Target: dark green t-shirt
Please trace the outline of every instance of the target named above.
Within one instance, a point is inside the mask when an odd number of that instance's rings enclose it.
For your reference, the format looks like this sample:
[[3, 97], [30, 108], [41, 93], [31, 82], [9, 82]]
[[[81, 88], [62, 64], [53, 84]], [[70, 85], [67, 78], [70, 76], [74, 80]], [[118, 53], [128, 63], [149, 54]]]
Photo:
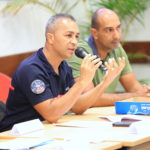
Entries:
[[[114, 50], [111, 51], [108, 55], [104, 61], [106, 61], [110, 58], [114, 58], [116, 61], [117, 62], [118, 62], [118, 58], [121, 57], [125, 57], [126, 63], [126, 64], [123, 70], [122, 71], [114, 80], [109, 86], [106, 90], [106, 92], [112, 93], [116, 91], [117, 84], [119, 83], [119, 79], [121, 76], [129, 73], [132, 72], [132, 69], [127, 56], [124, 50], [120, 44], [119, 47]], [[83, 60], [79, 58], [76, 56], [74, 54], [72, 58], [67, 60], [67, 61], [69, 65], [72, 69], [73, 70], [73, 74], [74, 78], [76, 78], [80, 76], [80, 66], [82, 61]], [[105, 71], [103, 71], [100, 69], [98, 69], [95, 74], [93, 81], [94, 86], [98, 85], [102, 81], [105, 74]], [[93, 54], [93, 52], [91, 48], [86, 41], [80, 41], [78, 45], [78, 47], [80, 47], [84, 48], [87, 53]]]

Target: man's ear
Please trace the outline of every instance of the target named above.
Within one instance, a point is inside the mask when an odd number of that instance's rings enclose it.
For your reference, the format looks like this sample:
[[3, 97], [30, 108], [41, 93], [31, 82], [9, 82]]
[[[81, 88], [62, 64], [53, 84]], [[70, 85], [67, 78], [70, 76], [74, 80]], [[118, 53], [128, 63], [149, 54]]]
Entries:
[[46, 39], [49, 44], [53, 44], [54, 39], [54, 35], [51, 33], [47, 33], [46, 35]]
[[91, 35], [95, 38], [93, 39], [98, 39], [97, 32], [98, 31], [94, 28], [91, 28], [90, 31]]

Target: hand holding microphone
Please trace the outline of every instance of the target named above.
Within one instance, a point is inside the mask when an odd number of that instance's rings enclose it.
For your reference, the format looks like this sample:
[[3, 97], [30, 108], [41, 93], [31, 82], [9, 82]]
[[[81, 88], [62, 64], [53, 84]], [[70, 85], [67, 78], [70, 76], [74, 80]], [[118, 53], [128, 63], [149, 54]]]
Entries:
[[[76, 56], [83, 59], [81, 66], [81, 74], [80, 78], [87, 83], [91, 81], [94, 76], [96, 70], [99, 68], [104, 71], [106, 71], [106, 73], [103, 79], [104, 82], [102, 82], [103, 84], [103, 88], [107, 88], [112, 81], [120, 74], [123, 69], [125, 65], [125, 59], [124, 57], [118, 58], [118, 63], [116, 62], [114, 58], [112, 58], [108, 59], [108, 62], [105, 62], [105, 66], [104, 64], [100, 64], [103, 62], [95, 55], [91, 56], [84, 51], [84, 48], [77, 48], [75, 52]], [[87, 68], [82, 70], [82, 64], [84, 64], [84, 66], [83, 68]], [[84, 59], [82, 58], [87, 57]]]
[[[75, 51], [76, 56], [83, 59], [85, 57], [88, 55], [85, 51], [84, 48], [79, 47], [79, 49], [78, 47]], [[103, 71], [106, 71], [108, 69], [103, 65], [105, 64], [101, 64], [99, 68]]]
[[99, 57], [98, 59], [96, 55], [87, 54], [82, 56], [80, 58], [82, 57], [83, 59], [83, 56], [85, 57], [82, 62], [80, 66], [80, 74], [79, 81], [82, 83], [79, 83], [87, 86], [88, 86], [89, 83], [91, 83], [94, 77], [96, 71], [102, 63]]

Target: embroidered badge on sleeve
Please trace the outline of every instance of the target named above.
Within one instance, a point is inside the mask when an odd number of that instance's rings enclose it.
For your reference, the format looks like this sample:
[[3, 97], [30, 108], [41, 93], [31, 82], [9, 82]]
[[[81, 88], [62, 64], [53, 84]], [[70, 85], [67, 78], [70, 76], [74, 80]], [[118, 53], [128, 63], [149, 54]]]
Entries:
[[44, 82], [42, 80], [36, 79], [38, 80], [34, 80], [31, 84], [31, 91], [36, 94], [40, 94], [44, 92], [46, 87]]

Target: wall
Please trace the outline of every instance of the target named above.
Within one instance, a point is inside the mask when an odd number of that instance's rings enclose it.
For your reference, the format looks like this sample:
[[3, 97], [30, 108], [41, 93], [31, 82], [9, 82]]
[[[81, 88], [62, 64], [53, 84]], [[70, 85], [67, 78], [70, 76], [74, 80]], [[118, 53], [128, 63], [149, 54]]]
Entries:
[[128, 34], [125, 40], [128, 41], [150, 41], [150, 22], [149, 18], [150, 12], [150, 2], [149, 2], [147, 7], [149, 8], [144, 12], [144, 13], [142, 21], [143, 21], [143, 24], [141, 24], [135, 20], [132, 24], [132, 25], [129, 30]]
[[24, 8], [20, 10], [20, 11], [17, 15], [13, 15], [10, 13], [6, 14], [0, 13], [0, 42], [1, 40], [0, 49], [0, 56], [3, 56], [15, 54], [29, 51], [34, 50], [42, 46], [43, 46], [45, 40], [44, 36], [44, 32], [46, 21], [49, 17], [50, 16], [47, 12], [42, 9], [37, 9], [37, 7], [29, 6], [28, 6]]
[[[5, 14], [1, 13], [0, 14], [0, 43], [0, 57], [15, 54], [31, 51], [35, 50], [43, 46], [45, 41], [44, 32], [45, 26], [47, 21], [51, 14], [41, 7], [37, 6], [29, 5], [20, 10], [20, 11], [17, 15], [13, 15], [10, 13]], [[149, 29], [150, 23], [149, 19], [150, 9], [150, 5], [148, 9], [144, 14], [143, 22], [145, 25], [144, 27], [140, 24], [136, 22], [135, 21], [130, 29], [130, 33], [127, 35], [126, 40], [129, 41], [150, 41], [150, 27]], [[79, 22], [82, 20], [86, 20], [85, 15], [83, 11], [84, 10], [81, 5], [78, 5], [74, 11], [73, 10], [72, 14]], [[5, 1], [1, 1], [0, 4], [0, 8], [4, 7]]]
[[[45, 26], [48, 19], [52, 14], [50, 14], [47, 10], [42, 7], [34, 5], [27, 5], [21, 9], [17, 15], [13, 15], [12, 13], [5, 13], [0, 12], [0, 42], [1, 40], [0, 49], [0, 57], [24, 52], [36, 50], [44, 45], [45, 39], [44, 33], [45, 31]], [[81, 8], [80, 15], [81, 19], [82, 17], [84, 21], [85, 16], [81, 7], [81, 5], [76, 6], [76, 10]], [[0, 1], [0, 9], [2, 9], [6, 2], [2, 1], [1, 3]], [[80, 19], [77, 14], [75, 10], [74, 10], [73, 14], [75, 14], [76, 19], [78, 20]]]

